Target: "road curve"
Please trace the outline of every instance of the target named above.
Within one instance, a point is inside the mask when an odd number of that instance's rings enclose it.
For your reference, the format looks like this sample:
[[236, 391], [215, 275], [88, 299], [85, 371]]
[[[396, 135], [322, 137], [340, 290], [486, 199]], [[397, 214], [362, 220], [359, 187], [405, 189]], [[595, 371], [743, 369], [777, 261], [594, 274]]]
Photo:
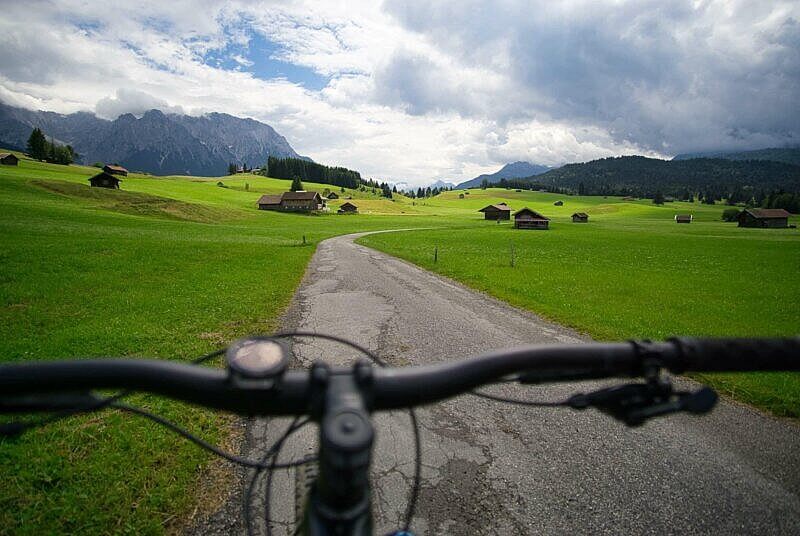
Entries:
[[[767, 416], [747, 407], [725, 400], [708, 417], [674, 416], [632, 430], [596, 412], [525, 408], [465, 396], [419, 411], [423, 444], [423, 483], [413, 528], [417, 534], [796, 534], [800, 533], [800, 427]], [[354, 243], [359, 233], [321, 242], [284, 321], [284, 327], [340, 335], [370, 348], [396, 366], [432, 363], [525, 343], [581, 342], [585, 337], [397, 259]], [[407, 415], [400, 412], [375, 416], [377, 439], [373, 457], [374, 506], [377, 535], [400, 527], [413, 467], [412, 439]], [[273, 534], [289, 534], [293, 518], [293, 472], [275, 477], [272, 519]], [[327, 342], [302, 340], [293, 345], [298, 367], [319, 359], [342, 365], [357, 356], [350, 350]], [[233, 493], [225, 508], [189, 532], [241, 533], [241, 493]], [[559, 399], [588, 386], [520, 387], [512, 385], [492, 388], [495, 393], [539, 399]], [[251, 422], [246, 453], [252, 456], [277, 437], [285, 421]], [[314, 452], [314, 429], [307, 429], [291, 439], [281, 460]], [[259, 533], [265, 528], [261, 514], [256, 521]]]

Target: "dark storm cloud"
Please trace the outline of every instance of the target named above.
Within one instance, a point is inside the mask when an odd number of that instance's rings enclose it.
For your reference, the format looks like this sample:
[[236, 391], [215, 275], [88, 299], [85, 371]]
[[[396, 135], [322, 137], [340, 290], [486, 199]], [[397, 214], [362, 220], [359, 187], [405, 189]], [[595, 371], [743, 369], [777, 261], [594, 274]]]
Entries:
[[388, 2], [385, 7], [405, 28], [422, 35], [437, 48], [466, 65], [505, 75], [508, 84], [477, 102], [447, 86], [434, 64], [396, 56], [384, 71], [392, 76], [376, 77], [378, 97], [390, 104], [402, 103], [415, 114], [446, 109], [500, 121], [543, 118], [601, 127], [619, 141], [626, 140], [651, 149], [666, 152], [800, 143], [800, 25], [795, 17], [798, 5], [790, 3], [704, 2], [629, 2], [611, 6], [593, 2], [553, 3], [503, 2], [493, 4], [462, 2]]

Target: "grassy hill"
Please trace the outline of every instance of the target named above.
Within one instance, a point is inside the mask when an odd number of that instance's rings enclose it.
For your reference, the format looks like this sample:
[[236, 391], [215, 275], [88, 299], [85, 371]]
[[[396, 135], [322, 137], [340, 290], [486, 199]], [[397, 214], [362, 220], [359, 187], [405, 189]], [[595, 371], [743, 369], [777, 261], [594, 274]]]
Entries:
[[[350, 195], [362, 213], [356, 216], [290, 214], [256, 210], [259, 195], [286, 191], [289, 181], [246, 175], [226, 177], [161, 177], [133, 174], [123, 180], [121, 191], [93, 189], [86, 184], [97, 168], [43, 164], [23, 158], [18, 167], [0, 166], [0, 359], [7, 361], [99, 356], [144, 356], [186, 360], [218, 347], [238, 336], [275, 329], [319, 241], [334, 235], [369, 230], [423, 227], [435, 229], [369, 236], [364, 242], [601, 338], [658, 337], [674, 334], [782, 335], [797, 332], [800, 242], [797, 230], [740, 229], [719, 220], [723, 207], [675, 202], [659, 208], [646, 201], [624, 202], [619, 198], [579, 197], [495, 189], [448, 192], [424, 201], [397, 196], [392, 202], [369, 192], [349, 190], [330, 206], [335, 210]], [[68, 420], [13, 440], [0, 440], [0, 470], [6, 479], [0, 489], [0, 520], [10, 533], [158, 533], [172, 530], [203, 492], [198, 479], [210, 457], [155, 425], [112, 413]], [[715, 376], [715, 384], [781, 414], [800, 416], [800, 383], [795, 375]], [[154, 397], [138, 396], [132, 401], [174, 420], [213, 443], [231, 437], [227, 417]], [[551, 232], [515, 231], [509, 225], [483, 221], [477, 209], [500, 200], [517, 209], [527, 205], [553, 218]], [[676, 212], [693, 212], [696, 222], [680, 227], [671, 220]], [[577, 210], [591, 214], [589, 225], [570, 224], [569, 216]], [[511, 244], [515, 247], [516, 267], [509, 266]], [[327, 185], [306, 184], [306, 189], [322, 191]], [[433, 247], [439, 247], [439, 262], [433, 263]], [[552, 206], [557, 198], [566, 201], [563, 207]]]

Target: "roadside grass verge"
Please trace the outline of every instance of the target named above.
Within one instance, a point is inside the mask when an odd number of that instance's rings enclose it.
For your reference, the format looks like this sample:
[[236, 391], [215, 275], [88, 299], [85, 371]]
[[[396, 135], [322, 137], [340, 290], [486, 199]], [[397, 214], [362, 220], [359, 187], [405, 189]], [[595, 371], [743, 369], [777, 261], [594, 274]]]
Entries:
[[[404, 259], [602, 340], [638, 338], [662, 339], [671, 336], [785, 336], [798, 334], [800, 237], [796, 229], [775, 230], [743, 229], [719, 221], [723, 206], [711, 207], [683, 203], [665, 207], [609, 200], [526, 193], [525, 204], [553, 218], [550, 231], [515, 230], [510, 223], [479, 222], [479, 226], [457, 232], [436, 230], [374, 235], [361, 238], [359, 242]], [[750, 374], [696, 375], [728, 395], [782, 416], [800, 417], [800, 373], [758, 373]], [[671, 218], [676, 211], [694, 213], [695, 221], [689, 225], [676, 225]], [[577, 210], [590, 213], [590, 224], [572, 224], [567, 215]], [[566, 199], [565, 207], [552, 207], [553, 198]], [[458, 203], [453, 200], [437, 199], [438, 203]], [[438, 260], [434, 263], [434, 248], [438, 249]], [[485, 199], [472, 206], [485, 205]], [[617, 210], [607, 208], [616, 202]], [[511, 266], [512, 247], [515, 266]]]

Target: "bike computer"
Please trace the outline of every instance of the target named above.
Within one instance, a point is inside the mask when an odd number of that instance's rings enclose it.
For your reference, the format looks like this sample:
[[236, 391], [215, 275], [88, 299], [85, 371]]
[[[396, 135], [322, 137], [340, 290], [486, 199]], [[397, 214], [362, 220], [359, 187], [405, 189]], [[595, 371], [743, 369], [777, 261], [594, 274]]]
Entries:
[[235, 341], [226, 351], [226, 359], [229, 370], [234, 376], [250, 380], [263, 380], [276, 378], [283, 374], [288, 365], [288, 350], [282, 342], [266, 337], [250, 337]]

